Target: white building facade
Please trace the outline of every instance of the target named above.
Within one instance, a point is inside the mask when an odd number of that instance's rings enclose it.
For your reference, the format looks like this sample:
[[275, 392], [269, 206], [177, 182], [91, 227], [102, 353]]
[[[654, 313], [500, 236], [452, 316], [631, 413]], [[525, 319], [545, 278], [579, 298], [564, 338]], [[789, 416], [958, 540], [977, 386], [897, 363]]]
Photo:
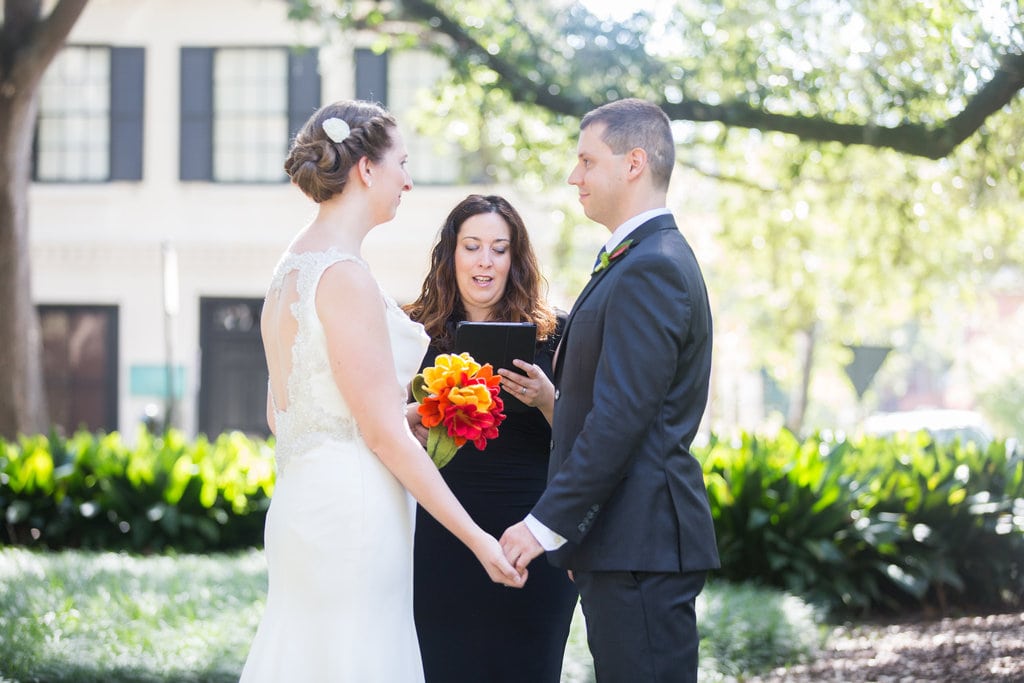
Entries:
[[[416, 53], [376, 54], [367, 48], [372, 37], [329, 35], [323, 27], [300, 25], [288, 19], [285, 0], [157, 1], [91, 0], [44, 81], [37, 132], [30, 206], [32, 292], [41, 314], [50, 416], [64, 429], [119, 430], [130, 436], [148, 411], [191, 435], [235, 429], [265, 434], [265, 369], [257, 321], [266, 285], [281, 251], [311, 216], [315, 206], [288, 183], [281, 166], [292, 134], [319, 104], [355, 96], [384, 102], [399, 118], [413, 104], [416, 88], [427, 87], [445, 68], [437, 58]], [[436, 151], [436, 146], [404, 127], [416, 189], [406, 195], [395, 220], [371, 233], [363, 252], [381, 283], [400, 303], [414, 298], [427, 269], [430, 247], [447, 212], [469, 192], [503, 193], [523, 212], [543, 268], [548, 271], [557, 229], [540, 206], [508, 189], [467, 184], [459, 150]]]

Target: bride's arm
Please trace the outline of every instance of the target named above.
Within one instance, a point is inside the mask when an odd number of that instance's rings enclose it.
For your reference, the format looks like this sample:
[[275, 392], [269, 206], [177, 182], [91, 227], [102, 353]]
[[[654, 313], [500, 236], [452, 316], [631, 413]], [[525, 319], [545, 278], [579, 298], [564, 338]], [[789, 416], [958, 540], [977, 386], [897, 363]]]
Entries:
[[368, 446], [425, 509], [473, 551], [493, 580], [514, 586], [521, 586], [525, 580], [507, 561], [497, 541], [475, 524], [444, 482], [437, 469], [410, 431], [403, 409], [405, 396], [397, 377], [387, 328], [384, 305], [377, 283], [362, 266], [349, 262], [340, 262], [328, 268], [320, 281], [316, 296], [316, 309], [324, 328], [333, 376], [358, 425], [361, 435]]
[[272, 400], [271, 391], [268, 383], [266, 406], [266, 417], [268, 426], [272, 434], [276, 435], [276, 422], [275, 413]]

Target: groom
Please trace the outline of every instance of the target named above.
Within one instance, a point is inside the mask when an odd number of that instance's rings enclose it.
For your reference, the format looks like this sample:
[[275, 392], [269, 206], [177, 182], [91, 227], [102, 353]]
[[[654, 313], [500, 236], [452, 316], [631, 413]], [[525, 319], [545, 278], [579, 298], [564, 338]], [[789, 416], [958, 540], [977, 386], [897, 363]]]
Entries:
[[697, 681], [698, 641], [694, 605], [708, 570], [720, 566], [701, 466], [689, 452], [708, 398], [713, 325], [704, 280], [694, 255], [665, 204], [676, 152], [668, 118], [656, 105], [631, 98], [604, 105], [582, 118], [577, 163], [567, 182], [577, 187], [585, 213], [612, 233], [590, 279], [571, 311], [556, 358], [553, 438], [548, 487], [528, 517], [505, 532], [501, 541], [507, 556], [520, 570], [546, 549], [551, 562], [572, 572], [579, 590], [598, 682], [605, 683]]

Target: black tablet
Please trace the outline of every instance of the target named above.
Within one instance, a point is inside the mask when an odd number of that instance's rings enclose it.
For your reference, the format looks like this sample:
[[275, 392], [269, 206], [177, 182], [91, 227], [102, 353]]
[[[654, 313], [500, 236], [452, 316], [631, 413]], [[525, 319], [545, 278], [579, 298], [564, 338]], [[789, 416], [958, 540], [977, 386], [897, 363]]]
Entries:
[[[467, 352], [481, 365], [490, 363], [496, 372], [500, 367], [523, 374], [512, 362], [514, 358], [533, 364], [536, 346], [536, 327], [535, 323], [477, 322], [463, 321], [457, 325], [455, 349], [457, 353]], [[517, 399], [513, 401], [508, 400], [510, 395], [503, 390], [502, 395], [506, 411], [524, 410], [528, 407]]]
[[511, 360], [518, 359], [533, 364], [536, 345], [536, 325], [532, 323], [480, 322], [463, 321], [458, 324], [456, 335], [456, 353], [468, 352], [479, 364], [491, 363], [495, 370], [502, 368], [519, 371]]

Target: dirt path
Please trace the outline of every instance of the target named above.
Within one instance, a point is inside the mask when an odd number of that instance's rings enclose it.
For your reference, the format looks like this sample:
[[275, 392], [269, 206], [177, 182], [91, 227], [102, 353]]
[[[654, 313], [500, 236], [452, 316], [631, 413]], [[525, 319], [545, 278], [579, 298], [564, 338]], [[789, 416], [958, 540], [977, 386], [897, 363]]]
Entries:
[[827, 649], [811, 664], [777, 670], [766, 676], [749, 679], [749, 683], [808, 683], [812, 682], [839, 683], [1000, 682], [1024, 682], [1024, 613], [935, 620], [927, 620], [876, 626], [838, 627], [832, 632]]

